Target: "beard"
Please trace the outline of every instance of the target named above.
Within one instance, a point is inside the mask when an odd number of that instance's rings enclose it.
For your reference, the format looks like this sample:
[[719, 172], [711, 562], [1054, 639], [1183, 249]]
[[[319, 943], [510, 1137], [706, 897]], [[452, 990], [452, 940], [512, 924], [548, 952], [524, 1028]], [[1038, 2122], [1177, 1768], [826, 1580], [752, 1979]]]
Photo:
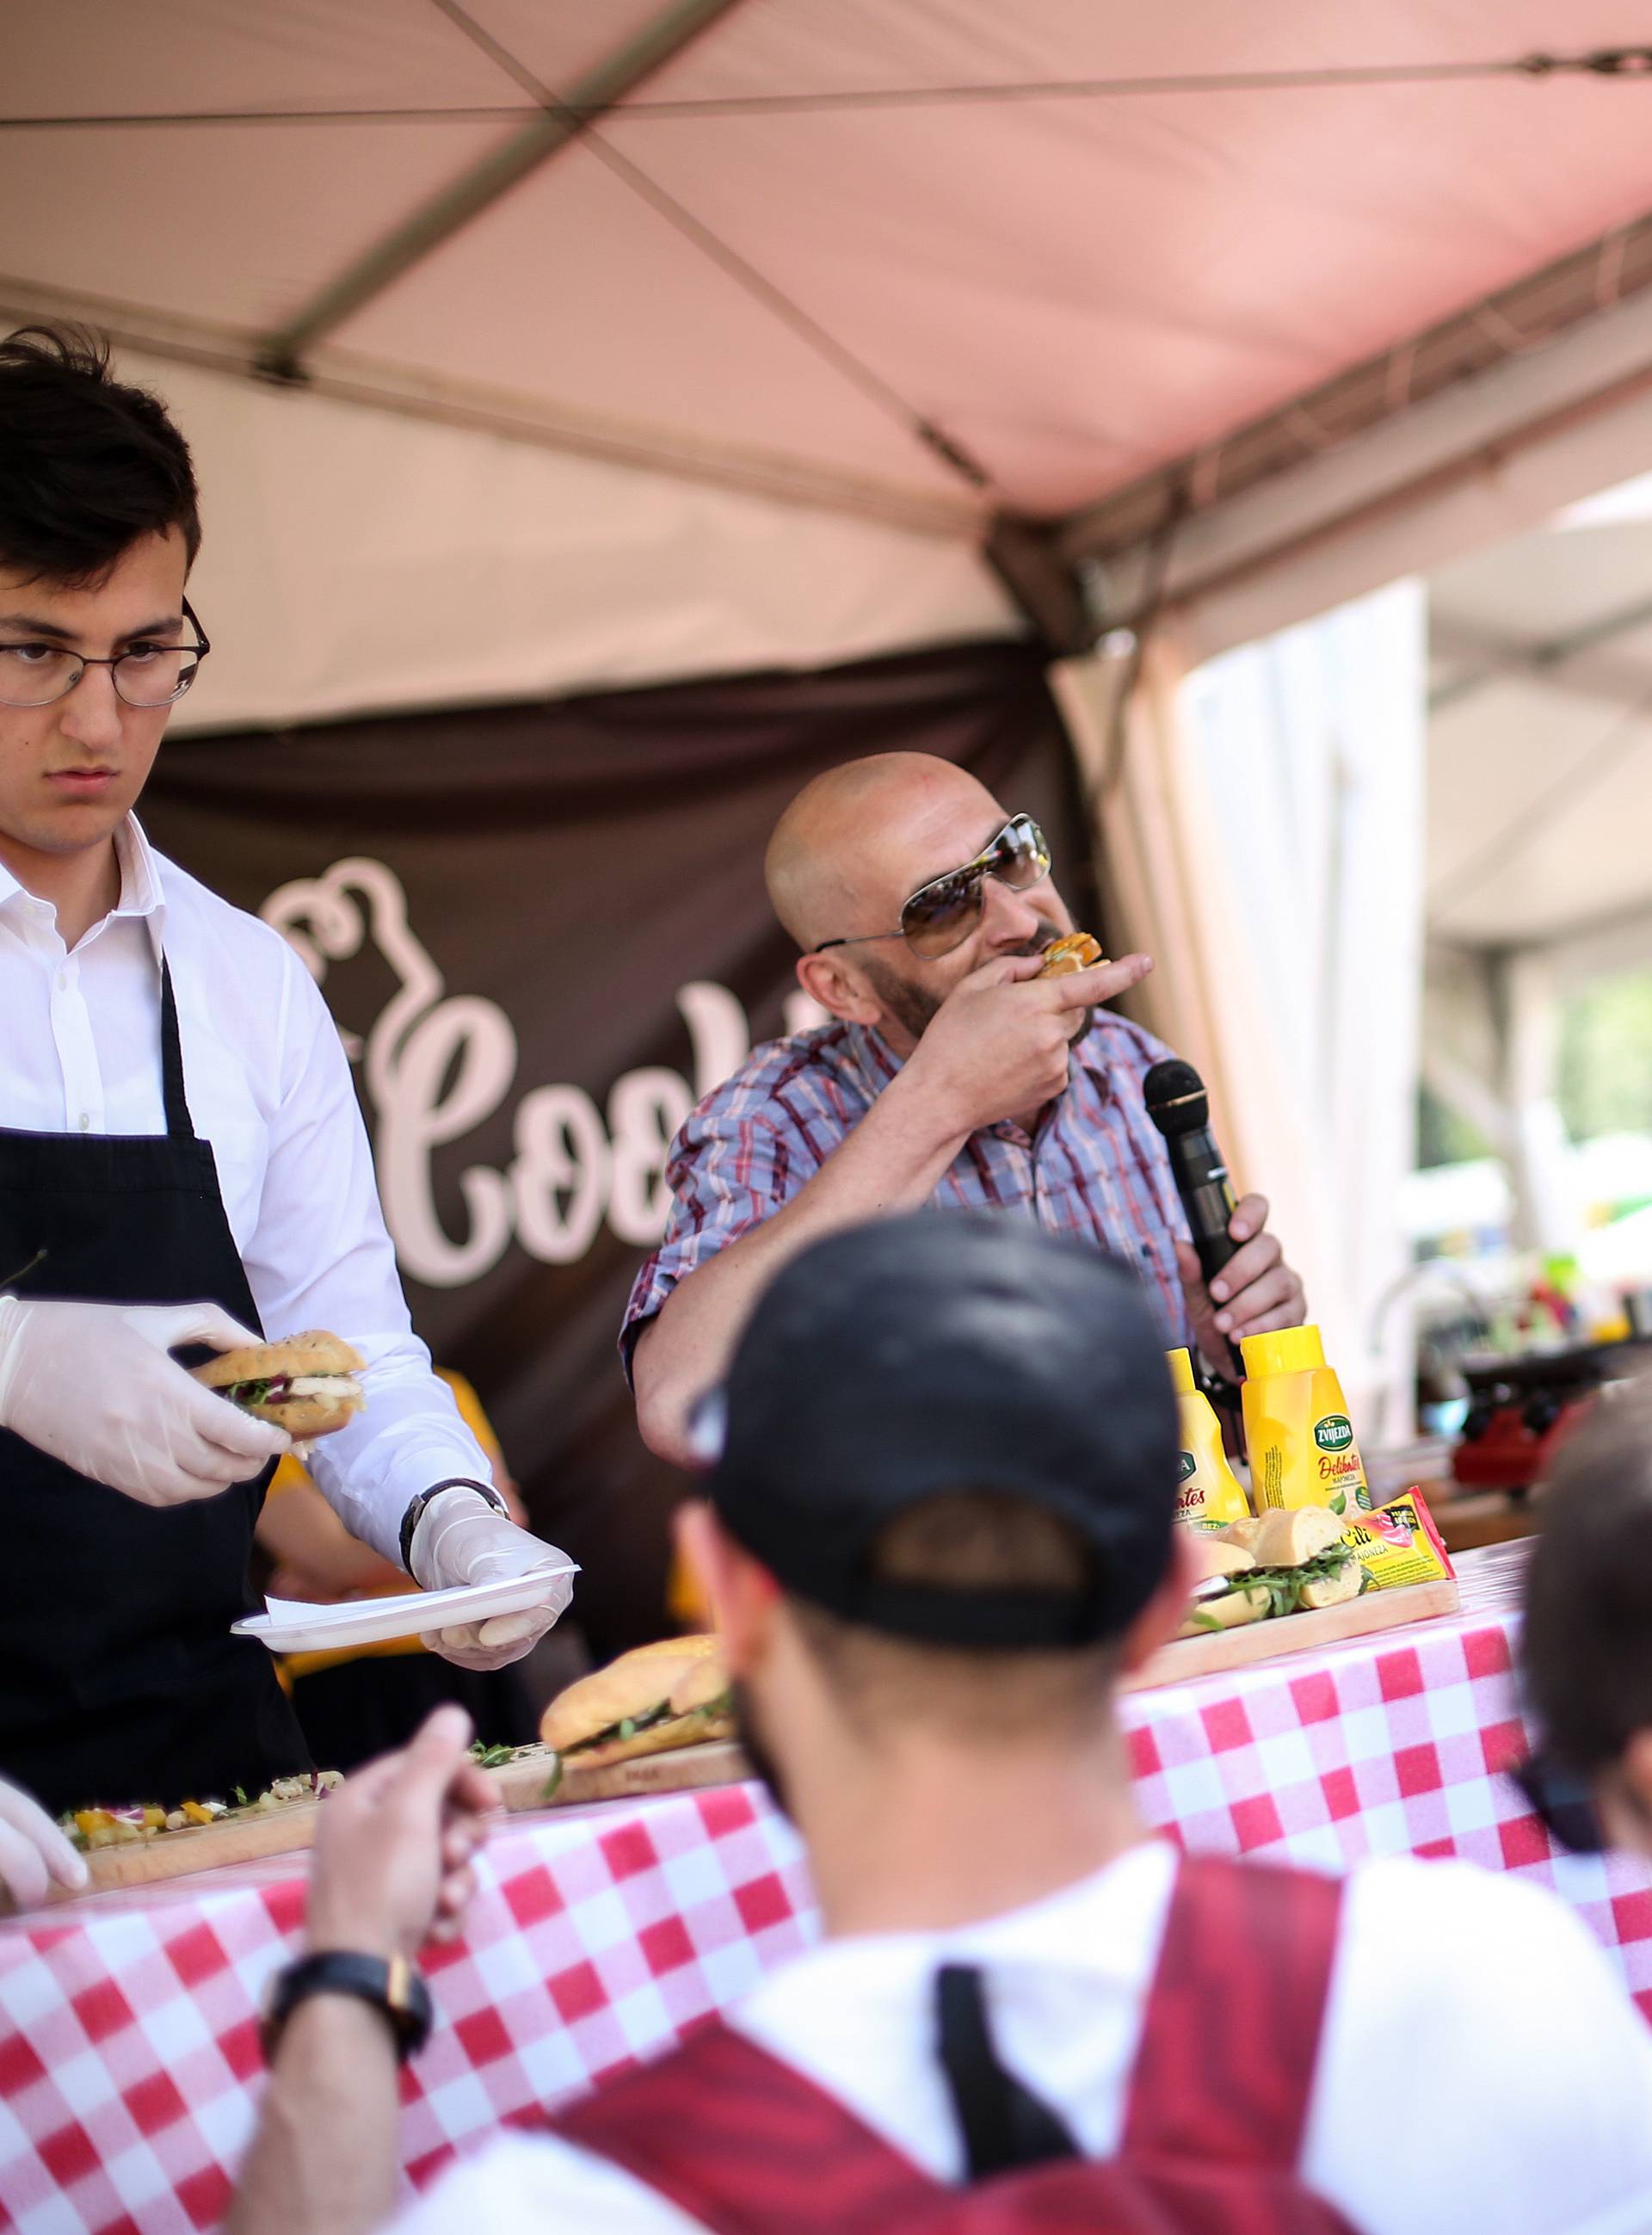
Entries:
[[881, 1003], [914, 1042], [920, 1039], [940, 1006], [940, 1002], [888, 967], [882, 961], [869, 957], [862, 966]]
[[749, 1688], [737, 1678], [731, 1685], [738, 1740], [757, 1779], [771, 1802], [789, 1822], [794, 1821], [788, 1803], [783, 1776], [762, 1735], [760, 1723]]
[[[941, 1005], [941, 1000], [894, 972], [880, 960], [868, 957], [861, 966], [883, 1006], [915, 1043], [920, 1040]], [[1068, 1040], [1075, 1044], [1090, 1031], [1098, 1012], [1092, 1006], [1075, 1013]], [[1026, 954], [1040, 952], [1048, 941], [1019, 950]]]

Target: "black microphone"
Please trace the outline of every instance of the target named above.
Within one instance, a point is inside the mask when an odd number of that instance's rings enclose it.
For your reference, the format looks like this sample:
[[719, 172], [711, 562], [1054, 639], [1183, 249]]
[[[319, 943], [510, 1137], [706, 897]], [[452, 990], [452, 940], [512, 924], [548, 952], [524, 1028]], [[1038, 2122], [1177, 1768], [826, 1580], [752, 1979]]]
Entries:
[[[1196, 1071], [1187, 1062], [1171, 1058], [1152, 1065], [1143, 1085], [1148, 1113], [1164, 1140], [1171, 1170], [1207, 1286], [1235, 1255], [1238, 1247], [1228, 1229], [1236, 1204], [1226, 1163], [1210, 1130], [1207, 1091]], [[1243, 1374], [1237, 1347], [1229, 1341], [1229, 1351], [1237, 1373]]]
[[1210, 1129], [1208, 1094], [1197, 1072], [1187, 1062], [1171, 1058], [1154, 1065], [1144, 1076], [1144, 1091], [1148, 1114], [1164, 1139], [1173, 1174], [1207, 1285], [1236, 1253], [1236, 1246], [1228, 1229], [1236, 1203], [1225, 1160]]

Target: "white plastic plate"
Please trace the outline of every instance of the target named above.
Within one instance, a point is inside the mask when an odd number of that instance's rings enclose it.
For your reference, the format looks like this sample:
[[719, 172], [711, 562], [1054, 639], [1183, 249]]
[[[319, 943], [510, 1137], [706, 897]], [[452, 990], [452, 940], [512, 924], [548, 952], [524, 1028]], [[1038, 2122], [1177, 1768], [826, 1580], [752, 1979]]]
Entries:
[[313, 1603], [267, 1598], [264, 1614], [248, 1616], [233, 1625], [233, 1634], [253, 1638], [275, 1653], [312, 1651], [379, 1642], [542, 1607], [553, 1598], [558, 1580], [577, 1572], [577, 1563], [563, 1562], [545, 1566], [532, 1574], [493, 1583], [331, 1603]]

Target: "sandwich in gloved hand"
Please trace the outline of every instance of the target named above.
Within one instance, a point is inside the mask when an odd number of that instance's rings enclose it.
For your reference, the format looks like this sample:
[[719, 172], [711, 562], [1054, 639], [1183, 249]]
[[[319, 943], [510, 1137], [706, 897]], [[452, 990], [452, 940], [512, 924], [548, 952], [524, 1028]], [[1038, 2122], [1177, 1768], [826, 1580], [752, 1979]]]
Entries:
[[1336, 1605], [1359, 1596], [1367, 1580], [1357, 1557], [1344, 1540], [1341, 1524], [1327, 1508], [1271, 1509], [1255, 1520], [1235, 1524], [1218, 1537], [1200, 1539], [1196, 1550], [1205, 1570], [1179, 1635], [1196, 1636], [1277, 1616]]
[[1036, 977], [1040, 980], [1075, 973], [1103, 963], [1106, 959], [1098, 941], [1088, 933], [1076, 932], [1056, 938], [1042, 950], [1042, 965]]
[[224, 1352], [193, 1371], [194, 1378], [248, 1413], [285, 1429], [298, 1442], [335, 1432], [364, 1408], [365, 1394], [357, 1376], [365, 1370], [365, 1360], [351, 1345], [328, 1333], [311, 1330], [279, 1341], [245, 1347]]
[[665, 1640], [635, 1649], [568, 1688], [547, 1707], [541, 1722], [541, 1741], [570, 1762], [593, 1767], [736, 1735], [730, 1677], [716, 1636], [700, 1635]]

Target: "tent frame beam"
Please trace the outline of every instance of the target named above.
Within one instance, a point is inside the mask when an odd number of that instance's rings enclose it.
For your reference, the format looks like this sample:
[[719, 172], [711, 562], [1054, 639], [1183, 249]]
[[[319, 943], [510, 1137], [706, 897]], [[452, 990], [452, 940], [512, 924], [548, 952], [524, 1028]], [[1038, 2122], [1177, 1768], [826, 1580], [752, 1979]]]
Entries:
[[334, 278], [280, 327], [266, 336], [256, 351], [257, 367], [266, 378], [288, 383], [303, 381], [306, 354], [526, 178], [578, 139], [596, 121], [734, 7], [741, 0], [674, 0], [627, 42], [586, 73], [569, 89], [566, 103], [549, 108], [465, 174], [449, 184]]
[[1555, 342], [1558, 337], [1652, 287], [1652, 213], [1651, 210], [1418, 333], [1402, 338], [1375, 356], [1199, 449], [1167, 462], [1059, 523], [1061, 554], [1072, 562], [1112, 558], [1137, 546], [1178, 512], [1190, 518], [1229, 507], [1244, 495], [1313, 459], [1409, 414], [1415, 408]]
[[1652, 625], [1652, 599], [1641, 599], [1584, 627], [1563, 635], [1526, 643], [1504, 639], [1442, 616], [1431, 617], [1431, 646], [1437, 654], [1464, 664], [1468, 672], [1439, 685], [1429, 696], [1429, 712], [1435, 715], [1459, 704], [1500, 680], [1511, 678], [1544, 684], [1559, 691], [1626, 709], [1652, 693], [1652, 670], [1624, 660], [1591, 657], [1617, 639]]
[[[303, 382], [303, 393], [358, 407], [491, 435], [515, 442], [761, 499], [875, 522], [921, 537], [975, 545], [983, 533], [984, 509], [968, 498], [735, 443], [700, 440], [504, 390], [411, 375], [401, 368], [338, 351], [324, 351]], [[72, 293], [0, 275], [0, 322], [75, 321], [96, 328], [118, 349], [244, 380], [261, 381], [247, 333], [152, 311], [106, 298]]]

